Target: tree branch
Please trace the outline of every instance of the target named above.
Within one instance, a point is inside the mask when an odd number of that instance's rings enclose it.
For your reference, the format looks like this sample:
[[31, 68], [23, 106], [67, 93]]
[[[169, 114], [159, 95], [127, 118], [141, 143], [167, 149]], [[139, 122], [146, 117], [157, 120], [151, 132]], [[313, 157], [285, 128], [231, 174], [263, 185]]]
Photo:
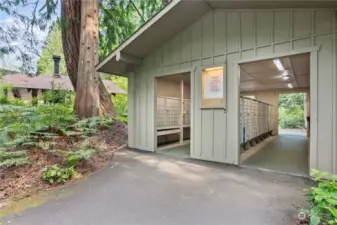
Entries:
[[130, 0], [130, 2], [133, 6], [137, 12], [137, 13], [141, 18], [144, 23], [145, 21], [145, 19], [144, 18], [137, 7], [136, 6], [132, 0]]

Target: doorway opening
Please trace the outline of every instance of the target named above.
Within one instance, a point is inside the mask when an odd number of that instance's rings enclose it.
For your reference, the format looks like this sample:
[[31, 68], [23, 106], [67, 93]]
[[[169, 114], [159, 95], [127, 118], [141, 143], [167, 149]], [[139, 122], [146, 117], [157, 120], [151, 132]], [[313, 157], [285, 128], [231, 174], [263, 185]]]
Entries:
[[240, 142], [240, 164], [247, 167], [280, 172], [290, 174], [304, 176], [308, 176], [309, 168], [309, 132], [306, 126], [310, 120], [310, 53], [301, 54], [244, 63], [240, 64], [240, 98], [239, 102], [240, 112], [239, 118]]
[[278, 123], [279, 135], [292, 135], [305, 136], [309, 136], [308, 129], [309, 112], [310, 112], [309, 108], [308, 103], [309, 98], [307, 93], [291, 93], [289, 94], [279, 94], [278, 109]]
[[176, 74], [156, 77], [156, 88], [155, 92], [156, 96], [156, 144], [157, 152], [170, 155], [172, 156], [185, 158], [190, 157], [190, 128], [191, 118], [190, 114], [191, 110], [191, 91], [190, 72]]

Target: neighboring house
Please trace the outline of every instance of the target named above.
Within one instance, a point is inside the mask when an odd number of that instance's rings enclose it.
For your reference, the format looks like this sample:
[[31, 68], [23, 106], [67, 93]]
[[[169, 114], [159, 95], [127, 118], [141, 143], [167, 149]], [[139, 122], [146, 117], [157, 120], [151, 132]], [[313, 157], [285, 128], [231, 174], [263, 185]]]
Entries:
[[[24, 100], [30, 100], [32, 97], [32, 89], [37, 90], [37, 95], [41, 95], [43, 91], [48, 91], [52, 89], [59, 90], [73, 91], [73, 87], [70, 80], [69, 76], [63, 76], [59, 75], [58, 66], [59, 61], [57, 57], [54, 65], [55, 69], [54, 75], [42, 75], [36, 76], [17, 73], [16, 74], [6, 75], [0, 78], [0, 84], [9, 85], [13, 88], [12, 92], [8, 93], [10, 98], [14, 98], [15, 97], [20, 98]], [[102, 80], [108, 92], [113, 95], [118, 94], [126, 94], [126, 92], [114, 83], [107, 80]]]
[[[273, 0], [259, 1], [235, 0], [173, 0], [128, 39], [97, 65], [97, 71], [128, 77], [128, 113], [128, 141], [129, 147], [152, 152], [159, 151], [158, 140], [159, 133], [157, 107], [159, 103], [156, 89], [158, 77], [170, 75], [190, 76], [191, 101], [190, 114], [190, 147], [189, 154], [191, 158], [240, 165], [240, 107], [239, 103], [241, 86], [258, 84], [257, 89], [249, 88], [249, 96], [258, 96], [250, 92], [257, 90], [264, 90], [269, 86], [275, 93], [300, 91], [310, 93], [310, 104], [311, 126], [309, 158], [309, 168], [316, 168], [323, 171], [337, 173], [337, 24], [336, 1], [307, 0], [303, 1]], [[291, 82], [277, 85], [255, 81], [253, 65], [247, 67], [248, 72], [241, 69], [244, 64], [265, 62], [261, 68], [275, 72], [280, 68], [273, 64], [277, 58], [285, 67], [293, 67], [289, 75], [283, 76], [285, 80], [290, 78]], [[218, 80], [221, 85], [207, 92], [203, 76], [210, 69], [219, 70], [223, 80]], [[173, 132], [182, 132], [181, 122]], [[295, 70], [305, 71], [302, 79], [300, 73], [295, 74]], [[279, 74], [272, 79], [283, 82]], [[170, 135], [171, 129], [165, 129], [166, 134]], [[215, 100], [213, 104], [208, 100]]]

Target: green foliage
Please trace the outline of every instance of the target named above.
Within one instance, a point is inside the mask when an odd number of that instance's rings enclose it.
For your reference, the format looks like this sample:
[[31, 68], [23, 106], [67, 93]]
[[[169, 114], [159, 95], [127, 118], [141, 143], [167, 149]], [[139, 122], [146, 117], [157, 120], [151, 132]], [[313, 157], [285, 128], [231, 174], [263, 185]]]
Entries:
[[3, 127], [0, 131], [0, 147], [16, 147], [28, 142], [37, 142], [41, 138], [49, 137], [48, 132], [49, 131], [60, 134], [60, 131], [65, 130], [69, 125], [78, 121], [76, 117], [72, 114], [72, 109], [60, 104], [53, 105], [45, 105], [29, 107], [25, 106], [5, 105], [0, 105], [0, 127]]
[[23, 150], [19, 151], [11, 151], [1, 150], [0, 148], [0, 167], [21, 166], [19, 165], [23, 165], [31, 163], [30, 162], [27, 157], [26, 155], [26, 151]]
[[[121, 94], [115, 95], [117, 96], [112, 97], [112, 101], [115, 107], [115, 108], [117, 115], [121, 121], [122, 120], [125, 123], [127, 123], [128, 103], [128, 99], [127, 95]], [[127, 91], [128, 87], [128, 82], [127, 78], [113, 75], [113, 76], [110, 77], [111, 81], [117, 84], [118, 86]]]
[[128, 119], [127, 115], [125, 116], [120, 116], [117, 118], [125, 124], [128, 124]]
[[302, 209], [300, 210], [310, 215], [310, 225], [318, 225], [323, 223], [326, 224], [332, 224], [336, 225], [337, 223], [337, 175], [331, 175], [325, 172], [320, 172], [317, 170], [312, 170], [312, 176], [315, 176], [315, 181], [317, 182], [317, 186], [310, 189], [307, 194], [309, 204], [310, 208], [308, 209]]
[[39, 59], [37, 69], [37, 74], [41, 74], [50, 75], [54, 73], [54, 66], [53, 55], [56, 55], [61, 56], [60, 67], [60, 74], [63, 75], [67, 75], [67, 71], [63, 52], [62, 43], [61, 30], [60, 26], [56, 23], [52, 28], [49, 33], [46, 40]]
[[136, 27], [132, 20], [132, 5], [126, 0], [117, 1], [113, 0], [103, 0], [100, 6], [100, 12], [99, 21], [100, 25], [99, 30], [99, 54], [101, 59], [108, 55], [111, 51], [113, 49], [121, 43], [128, 37], [132, 34]]
[[304, 117], [304, 94], [298, 93], [294, 94], [284, 94], [280, 95], [279, 100], [279, 124], [281, 128], [304, 128], [305, 124]]
[[[114, 120], [108, 117], [100, 118], [102, 117], [91, 117], [93, 118], [89, 118], [81, 120], [70, 126], [70, 128], [74, 128], [68, 133], [68, 135], [72, 135], [80, 133], [84, 138], [96, 133], [101, 129], [107, 128], [113, 124], [114, 122]], [[76, 132], [72, 131], [75, 130]]]
[[80, 120], [73, 114], [73, 109], [65, 104], [40, 105], [38, 106], [26, 106], [10, 105], [0, 105], [0, 127], [2, 128], [0, 131], [0, 147], [13, 148], [24, 145], [27, 146], [35, 146], [44, 149], [50, 149], [55, 143], [55, 139], [61, 136], [78, 136], [85, 138], [98, 132], [99, 130], [107, 128], [113, 124], [113, 119], [96, 117]]
[[[6, 1], [0, 2], [0, 12], [10, 16], [18, 23], [6, 28], [0, 27], [0, 38], [4, 43], [0, 48], [0, 59], [5, 55], [16, 53], [23, 62], [23, 70], [27, 72], [33, 69], [32, 65], [33, 57], [39, 55], [38, 50], [41, 42], [35, 34], [37, 30], [46, 30], [55, 18], [53, 17], [56, 13], [57, 5], [62, 2], [58, 0], [36, 0], [27, 4], [27, 0], [17, 0], [13, 1]], [[162, 8], [162, 6], [171, 0], [101, 0], [100, 4], [99, 23], [100, 21], [99, 32], [99, 48], [100, 59], [104, 57], [113, 49], [124, 41], [137, 29]], [[39, 63], [38, 73], [49, 73], [50, 69], [49, 64], [51, 50], [55, 49], [55, 54], [58, 54], [63, 58], [63, 54], [59, 54], [61, 43], [61, 38], [58, 33], [59, 28], [55, 28], [50, 33], [48, 40], [45, 44], [45, 48], [42, 53], [42, 58]], [[64, 75], [66, 71], [63, 70], [63, 62], [61, 62], [61, 71]], [[22, 24], [25, 29], [19, 29], [17, 24]], [[20, 40], [25, 45], [15, 45]]]
[[6, 69], [2, 68], [0, 68], [0, 78], [1, 80], [1, 76], [12, 74], [17, 73], [16, 71]]
[[304, 115], [303, 110], [302, 110], [298, 107], [292, 110], [291, 110], [283, 108], [279, 108], [279, 124], [281, 128], [304, 128], [305, 124], [304, 123]]
[[80, 150], [73, 152], [74, 151], [58, 150], [51, 150], [51, 152], [58, 152], [65, 155], [66, 156], [65, 161], [66, 165], [71, 167], [75, 166], [82, 160], [87, 160], [91, 158], [96, 152], [96, 150], [90, 148], [88, 140], [84, 140], [80, 147]]
[[69, 180], [73, 178], [75, 174], [75, 169], [74, 171], [73, 167], [65, 168], [60, 168], [56, 165], [54, 165], [50, 168], [46, 168], [48, 167], [43, 168], [41, 177], [42, 179], [50, 184], [57, 183], [64, 183]]
[[299, 107], [300, 109], [304, 110], [304, 94], [302, 93], [296, 93], [292, 94], [281, 94], [279, 97], [279, 107], [285, 108], [288, 109], [295, 109]]
[[[8, 93], [12, 90], [12, 87], [9, 85], [0, 84], [0, 104], [8, 104], [10, 101], [8, 97]], [[0, 78], [1, 80], [1, 76]]]
[[43, 100], [44, 103], [54, 104], [61, 103], [69, 107], [73, 107], [74, 100], [74, 96], [75, 96], [73, 92], [69, 91], [60, 90], [56, 89], [52, 89], [52, 90], [45, 92], [41, 95], [40, 96], [40, 100]]
[[71, 166], [75, 166], [82, 160], [87, 160], [91, 158], [94, 154], [96, 151], [93, 149], [84, 149], [74, 152], [63, 152], [66, 153], [68, 155], [65, 160], [67, 164], [67, 165]]
[[163, 7], [163, 0], [122, 0], [118, 1], [114, 0], [103, 0], [100, 6], [99, 25], [100, 23], [99, 30], [100, 33], [99, 38], [99, 53], [100, 59], [105, 57], [115, 48], [123, 42], [144, 23]]

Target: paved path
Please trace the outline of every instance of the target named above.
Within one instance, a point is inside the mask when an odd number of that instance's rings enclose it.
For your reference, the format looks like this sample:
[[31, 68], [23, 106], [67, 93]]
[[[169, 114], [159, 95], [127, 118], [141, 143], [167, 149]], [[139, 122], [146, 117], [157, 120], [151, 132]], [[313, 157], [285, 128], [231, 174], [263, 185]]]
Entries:
[[294, 224], [296, 206], [303, 204], [302, 189], [308, 186], [305, 179], [268, 172], [247, 169], [221, 164], [208, 163], [197, 161], [181, 161], [158, 154], [152, 154], [124, 151], [117, 154], [112, 165], [93, 175], [79, 184], [66, 188], [66, 192], [73, 193], [66, 197], [51, 200], [38, 207], [28, 209], [19, 215], [9, 216], [2, 220], [4, 225], [10, 220], [10, 224], [21, 225], [33, 225], [37, 224], [46, 225], [206, 225], [262, 225], [266, 224], [277, 225], [285, 225]]
[[303, 176], [308, 176], [309, 172], [307, 149], [309, 144], [309, 140], [303, 135], [289, 132], [278, 135], [255, 154], [243, 162], [243, 165], [250, 167], [262, 168], [269, 170], [276, 171]]

